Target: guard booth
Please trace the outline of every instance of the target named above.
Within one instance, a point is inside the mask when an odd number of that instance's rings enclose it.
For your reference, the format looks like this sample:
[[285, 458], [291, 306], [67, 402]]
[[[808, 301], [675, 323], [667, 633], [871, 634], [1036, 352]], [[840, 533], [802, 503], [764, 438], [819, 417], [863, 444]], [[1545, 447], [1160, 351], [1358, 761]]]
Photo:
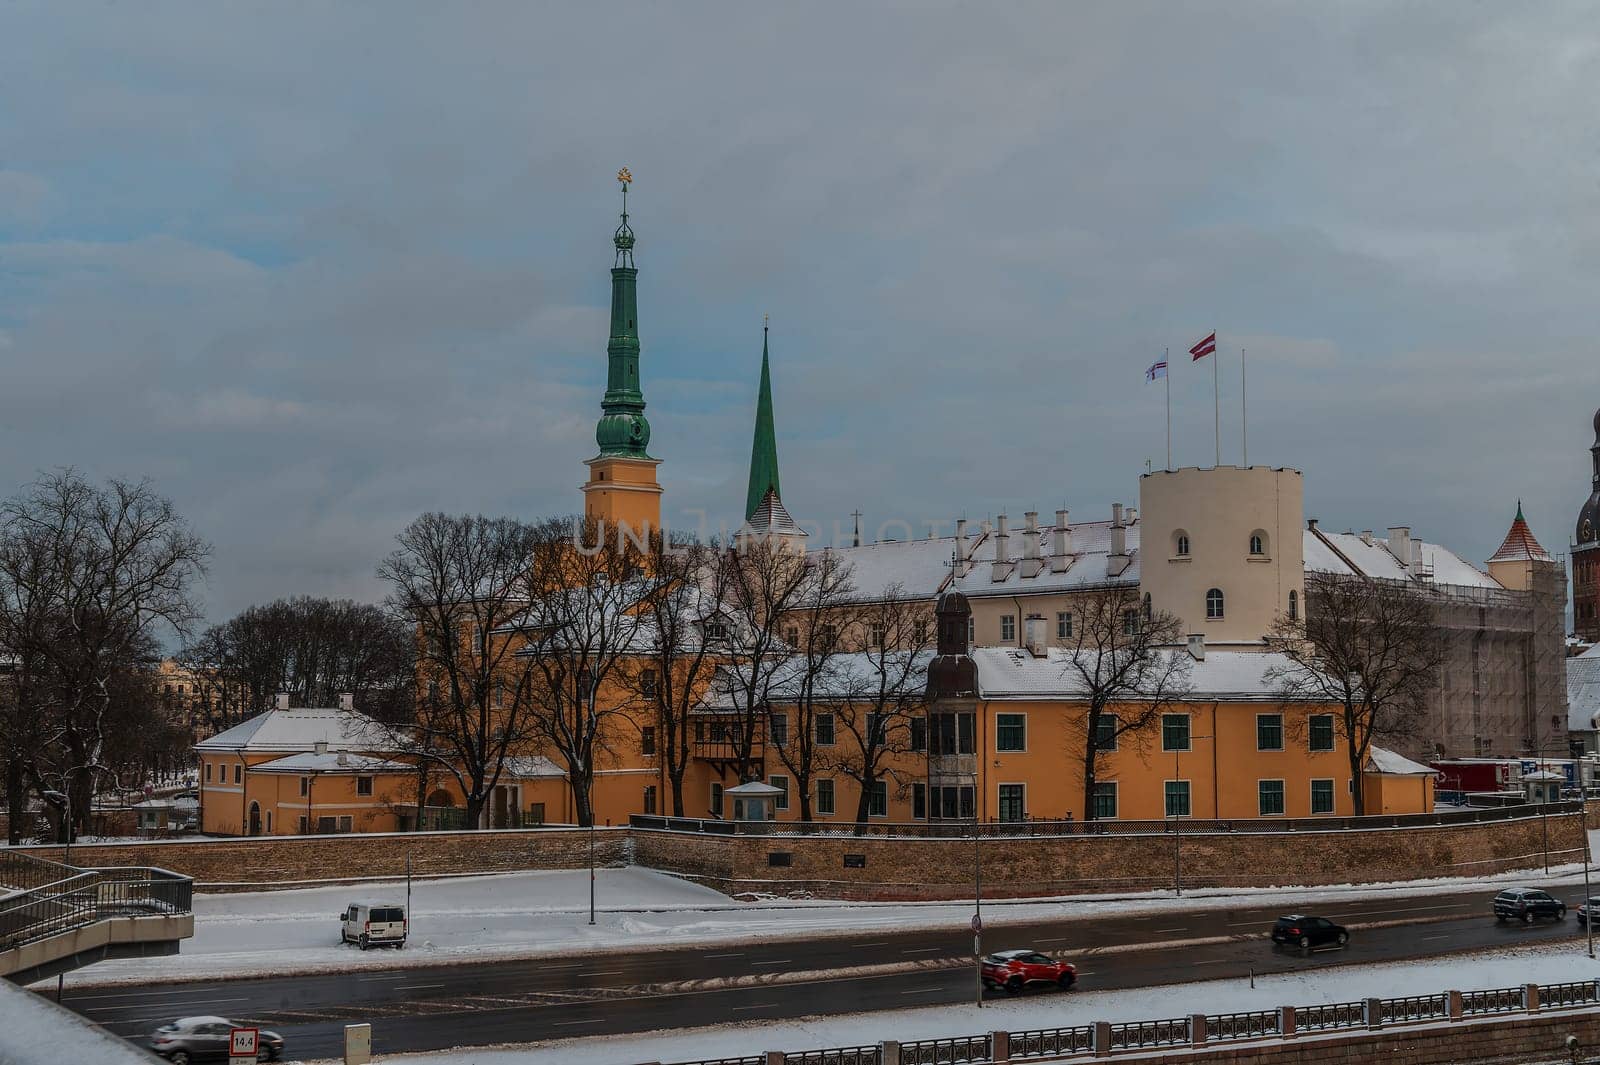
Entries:
[[728, 789], [724, 792], [725, 797], [732, 800], [732, 819], [736, 822], [769, 822], [775, 820], [775, 804], [778, 797], [784, 794], [783, 790], [760, 781], [752, 781]]
[[1562, 788], [1566, 779], [1563, 774], [1547, 770], [1540, 770], [1522, 775], [1522, 782], [1528, 803], [1535, 804], [1551, 803], [1560, 801]]

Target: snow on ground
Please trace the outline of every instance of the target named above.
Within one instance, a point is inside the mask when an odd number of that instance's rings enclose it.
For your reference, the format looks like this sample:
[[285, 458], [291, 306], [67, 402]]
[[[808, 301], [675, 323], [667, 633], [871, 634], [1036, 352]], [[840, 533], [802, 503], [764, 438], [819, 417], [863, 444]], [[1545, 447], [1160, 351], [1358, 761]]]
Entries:
[[1556, 947], [1462, 955], [1437, 960], [1312, 969], [1300, 974], [1257, 976], [1253, 990], [1245, 977], [1165, 987], [1099, 992], [1047, 993], [990, 1001], [981, 1011], [972, 1005], [952, 1005], [790, 1021], [753, 1023], [621, 1036], [554, 1041], [518, 1047], [466, 1049], [426, 1054], [382, 1055], [374, 1060], [385, 1065], [627, 1065], [644, 1061], [675, 1062], [753, 1054], [767, 1049], [793, 1051], [876, 1043], [887, 1038], [904, 1041], [980, 1033], [997, 1029], [1016, 1030], [1242, 1011], [1432, 993], [1451, 989], [1471, 990], [1600, 978], [1600, 962], [1587, 957], [1580, 944], [1566, 943]]
[[[588, 925], [588, 870], [528, 872], [413, 882], [411, 904], [411, 938], [405, 950], [377, 949], [364, 953], [339, 941], [338, 913], [352, 900], [405, 900], [404, 881], [234, 894], [196, 894], [195, 934], [174, 957], [104, 961], [66, 977], [70, 986], [400, 967], [623, 949], [669, 948], [865, 932], [966, 927], [971, 903], [850, 903], [822, 900], [737, 902], [713, 890], [671, 876], [639, 868], [598, 869], [596, 884], [597, 924]], [[1158, 911], [1224, 909], [1247, 902], [1288, 907], [1334, 906], [1351, 900], [1475, 890], [1491, 892], [1505, 885], [1535, 883], [1571, 891], [1581, 883], [1581, 865], [1541, 873], [1303, 889], [1210, 889], [1173, 897], [1169, 891], [1122, 896], [1086, 895], [1039, 900], [997, 900], [984, 902], [985, 922], [992, 925]]]

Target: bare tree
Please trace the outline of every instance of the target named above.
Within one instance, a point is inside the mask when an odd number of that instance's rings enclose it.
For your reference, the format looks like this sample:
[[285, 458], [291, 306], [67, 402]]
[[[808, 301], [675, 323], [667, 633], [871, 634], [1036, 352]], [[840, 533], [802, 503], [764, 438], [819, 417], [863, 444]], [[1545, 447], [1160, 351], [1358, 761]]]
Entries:
[[791, 775], [802, 821], [812, 820], [812, 784], [818, 767], [831, 755], [838, 738], [833, 707], [840, 685], [833, 665], [857, 630], [857, 614], [849, 564], [830, 549], [809, 556], [789, 608], [782, 616], [785, 643], [790, 655], [777, 668], [766, 672], [760, 702], [745, 705], [763, 705], [771, 717], [774, 703], [792, 709], [795, 716], [784, 743], [769, 743], [768, 748]]
[[564, 765], [579, 826], [594, 823], [593, 785], [598, 759], [614, 755], [617, 735], [637, 731], [623, 663], [649, 654], [649, 635], [640, 630], [649, 613], [645, 607], [652, 584], [645, 571], [646, 552], [626, 536], [608, 535], [606, 524], [593, 517], [546, 523], [536, 541], [534, 557], [524, 576], [528, 611], [523, 623], [526, 645], [520, 653], [528, 662], [533, 699], [528, 720], [534, 739]]
[[390, 585], [389, 603], [396, 615], [416, 625], [419, 683], [415, 720], [395, 730], [395, 743], [408, 753], [454, 779], [464, 794], [467, 827], [478, 828], [485, 806], [504, 773], [508, 757], [525, 749], [535, 738], [534, 708], [527, 673], [514, 656], [520, 640], [513, 634], [528, 610], [527, 572], [543, 530], [513, 519], [431, 513], [420, 516], [397, 535], [398, 547], [378, 566], [378, 576]]
[[120, 729], [138, 730], [139, 722], [118, 717], [128, 706], [117, 701], [117, 689], [130, 673], [153, 668], [157, 635], [186, 634], [200, 613], [193, 592], [211, 549], [149, 482], [107, 481], [104, 486], [93, 485], [69, 468], [40, 478], [0, 507], [0, 541], [4, 541], [6, 606], [29, 604], [8, 626], [12, 637], [32, 645], [10, 649], [33, 673], [27, 681], [31, 705], [47, 714], [55, 734], [49, 738], [50, 766], [33, 765], [35, 776], [70, 796], [74, 822], [86, 825], [96, 778], [117, 773], [112, 745]]
[[409, 721], [414, 708], [416, 638], [413, 621], [368, 604], [303, 596], [250, 607], [223, 623], [210, 627], [180, 655], [180, 662], [195, 675], [201, 701], [218, 695], [222, 714], [252, 715], [270, 709], [278, 692], [290, 692], [296, 706], [334, 706], [342, 693], [353, 693], [359, 710], [385, 721]]
[[1188, 691], [1192, 656], [1174, 646], [1183, 631], [1180, 619], [1169, 613], [1151, 610], [1135, 588], [1115, 586], [1091, 590], [1074, 600], [1074, 625], [1064, 665], [1065, 678], [1087, 704], [1081, 730], [1073, 730], [1074, 753], [1082, 765], [1084, 818], [1094, 820], [1097, 775], [1109, 752], [1116, 749], [1124, 736], [1143, 743], [1148, 730]]
[[834, 747], [825, 760], [825, 767], [857, 782], [859, 793], [855, 822], [865, 824], [869, 819], [872, 794], [878, 783], [891, 781], [902, 791], [909, 781], [897, 766], [898, 759], [916, 750], [913, 721], [919, 718], [926, 705], [928, 651], [932, 645], [933, 628], [927, 601], [906, 596], [902, 586], [894, 583], [879, 598], [858, 608], [857, 624], [865, 635], [865, 649], [850, 658], [857, 667], [851, 670], [835, 708], [839, 728], [851, 741]]
[[718, 648], [726, 665], [727, 693], [738, 717], [729, 731], [733, 750], [733, 765], [739, 784], [753, 778], [761, 760], [756, 748], [770, 711], [767, 700], [775, 675], [799, 641], [799, 623], [788, 615], [801, 606], [811, 575], [811, 556], [776, 536], [751, 537], [721, 554], [719, 583], [726, 619], [722, 647]]
[[1427, 591], [1401, 582], [1314, 572], [1305, 578], [1306, 606], [1303, 619], [1279, 618], [1267, 640], [1270, 648], [1283, 654], [1287, 664], [1268, 671], [1285, 700], [1312, 700], [1339, 704], [1343, 711], [1336, 719], [1347, 748], [1356, 815], [1364, 814], [1363, 773], [1374, 741], [1399, 740], [1415, 735], [1424, 720], [1446, 652], [1438, 624], [1434, 600]]
[[709, 684], [717, 663], [712, 641], [707, 639], [708, 626], [725, 625], [720, 598], [720, 579], [724, 573], [717, 546], [698, 543], [669, 544], [657, 533], [651, 544], [647, 568], [648, 579], [640, 611], [647, 628], [648, 649], [629, 676], [634, 698], [644, 711], [641, 717], [654, 723], [658, 756], [662, 761], [669, 782], [673, 816], [686, 816], [682, 783], [693, 755], [693, 709]]

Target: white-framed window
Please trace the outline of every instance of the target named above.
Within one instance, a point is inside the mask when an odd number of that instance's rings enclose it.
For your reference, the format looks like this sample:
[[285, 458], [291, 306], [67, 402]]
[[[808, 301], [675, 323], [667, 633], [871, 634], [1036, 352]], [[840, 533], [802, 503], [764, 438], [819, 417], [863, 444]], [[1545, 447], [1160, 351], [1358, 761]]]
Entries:
[[1335, 720], [1333, 714], [1318, 714], [1309, 716], [1308, 747], [1311, 752], [1332, 752], [1335, 747]]
[[820, 816], [832, 816], [835, 812], [835, 794], [834, 781], [829, 778], [821, 778], [816, 783], [816, 813]]
[[297, 828], [299, 834], [304, 835], [309, 834], [309, 823], [307, 815], [299, 815]]
[[1166, 752], [1188, 752], [1191, 748], [1191, 717], [1187, 714], [1174, 714], [1162, 714], [1162, 750]]
[[212, 763], [208, 762], [204, 762], [204, 781], [207, 783], [211, 782], [212, 778]]
[[1115, 714], [1102, 712], [1096, 721], [1095, 750], [1105, 752], [1118, 750], [1118, 739], [1119, 717]]
[[875, 649], [880, 649], [884, 647], [886, 631], [884, 625], [880, 622], [874, 622], [869, 625], [869, 647]]
[[1016, 634], [1016, 620], [1014, 615], [1010, 614], [1005, 614], [1000, 616], [1000, 639], [1004, 642], [1014, 641]]
[[1070, 639], [1073, 635], [1073, 614], [1069, 611], [1061, 611], [1056, 613], [1056, 634], [1058, 639]]
[[1188, 557], [1190, 554], [1190, 539], [1185, 530], [1178, 530], [1174, 535], [1174, 553], [1176, 557]]
[[1094, 789], [1094, 817], [1098, 820], [1116, 819], [1118, 815], [1118, 784], [1114, 781], [1096, 781]]
[[303, 776], [299, 778], [299, 793], [301, 797], [305, 797], [309, 795], [310, 787], [310, 778]]
[[1206, 616], [1208, 620], [1215, 620], [1224, 618], [1224, 594], [1219, 588], [1210, 588], [1206, 594]]
[[1284, 731], [1282, 714], [1256, 714], [1258, 752], [1280, 751], [1284, 750]]
[[705, 637], [708, 641], [719, 641], [726, 640], [728, 634], [726, 624], [720, 621], [710, 620], [704, 623]]
[[658, 675], [655, 668], [645, 668], [641, 674], [641, 694], [646, 698], [655, 698], [657, 691], [657, 681]]
[[1258, 779], [1258, 810], [1260, 816], [1282, 816], [1285, 812], [1285, 802], [1284, 781], [1280, 779]]
[[242, 766], [237, 763], [234, 767], [233, 781], [236, 785], [242, 782]]
[[869, 796], [869, 816], [876, 817], [887, 817], [888, 812], [887, 807], [888, 794], [886, 781], [880, 779], [873, 783]]
[[655, 726], [642, 726], [640, 730], [640, 753], [644, 756], [652, 756], [656, 754], [656, 731]]
[[356, 782], [357, 786], [356, 790], [358, 796], [371, 796], [373, 793], [373, 781], [375, 779], [371, 776], [358, 776]]
[[996, 717], [995, 736], [995, 752], [1016, 753], [1026, 752], [1026, 735], [1027, 715], [1023, 713], [997, 713]]
[[1136, 636], [1140, 630], [1140, 610], [1134, 609], [1124, 612], [1122, 629], [1125, 636]]
[[770, 775], [768, 779], [769, 785], [780, 790], [780, 794], [774, 798], [774, 808], [781, 811], [789, 809], [789, 778], [785, 775]]
[[786, 714], [774, 712], [771, 716], [770, 723], [770, 740], [773, 745], [780, 748], [786, 746], [788, 742], [788, 723]]
[[997, 806], [999, 820], [1003, 822], [1020, 822], [1026, 819], [1025, 785], [1021, 783], [1003, 783], [998, 785]]
[[835, 742], [835, 719], [833, 713], [818, 713], [815, 718], [814, 727], [815, 743], [819, 746], [832, 746]]
[[1256, 530], [1249, 536], [1249, 553], [1253, 556], [1261, 556], [1267, 554], [1268, 538], [1264, 530]]
[[1333, 779], [1313, 779], [1310, 783], [1310, 811], [1313, 815], [1326, 814], [1331, 814], [1335, 812], [1335, 792]]
[[1189, 780], [1164, 780], [1165, 817], [1191, 817], [1191, 789]]
[[784, 638], [786, 643], [791, 647], [799, 647], [799, 627], [794, 625], [788, 625], [784, 631]]
[[976, 643], [975, 631], [975, 618], [969, 616], [967, 624], [967, 642], [970, 647]]

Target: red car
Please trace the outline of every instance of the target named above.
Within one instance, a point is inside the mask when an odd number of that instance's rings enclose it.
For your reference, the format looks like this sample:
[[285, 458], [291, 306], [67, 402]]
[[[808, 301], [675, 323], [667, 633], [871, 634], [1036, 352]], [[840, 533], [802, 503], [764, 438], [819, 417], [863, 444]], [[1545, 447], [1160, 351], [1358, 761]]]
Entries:
[[1028, 984], [1051, 984], [1068, 991], [1075, 983], [1077, 976], [1075, 967], [1069, 963], [1053, 960], [1037, 951], [1019, 949], [996, 952], [982, 959], [981, 974], [986, 989], [1003, 989], [1009, 994], [1020, 994]]

